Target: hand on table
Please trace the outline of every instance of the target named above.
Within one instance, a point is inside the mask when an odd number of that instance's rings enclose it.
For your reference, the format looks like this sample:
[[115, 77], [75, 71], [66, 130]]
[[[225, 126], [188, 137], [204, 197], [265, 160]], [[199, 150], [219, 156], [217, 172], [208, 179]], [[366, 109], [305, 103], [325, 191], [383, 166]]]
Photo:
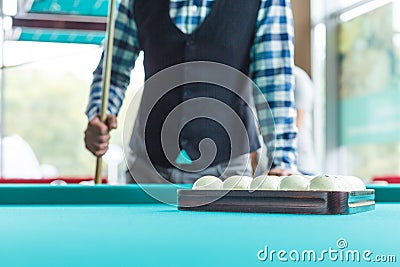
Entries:
[[105, 123], [101, 121], [99, 116], [94, 117], [93, 119], [88, 122], [87, 128], [84, 133], [85, 135], [84, 139], [86, 147], [91, 153], [97, 157], [103, 156], [106, 152], [108, 148], [110, 137], [109, 131], [117, 128], [117, 120], [116, 116], [112, 115], [108, 115]]

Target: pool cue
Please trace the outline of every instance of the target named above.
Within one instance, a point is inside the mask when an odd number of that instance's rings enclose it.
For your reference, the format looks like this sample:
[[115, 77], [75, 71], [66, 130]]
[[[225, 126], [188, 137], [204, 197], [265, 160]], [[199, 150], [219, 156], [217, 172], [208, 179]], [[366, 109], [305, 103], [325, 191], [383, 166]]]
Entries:
[[[106, 122], [109, 97], [109, 90], [111, 77], [112, 57], [113, 44], [115, 24], [115, 0], [109, 0], [109, 10], [106, 33], [107, 31], [107, 41], [106, 46], [104, 50], [103, 60], [102, 85], [101, 106], [100, 111], [100, 118], [102, 122]], [[102, 165], [103, 161], [101, 156], [97, 157], [95, 177], [95, 184], [102, 184]]]

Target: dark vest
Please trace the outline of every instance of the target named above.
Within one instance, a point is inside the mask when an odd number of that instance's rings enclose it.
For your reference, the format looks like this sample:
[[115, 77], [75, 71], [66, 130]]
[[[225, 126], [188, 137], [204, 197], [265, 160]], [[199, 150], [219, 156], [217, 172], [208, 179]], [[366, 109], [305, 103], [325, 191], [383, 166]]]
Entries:
[[[239, 90], [232, 90], [207, 82], [194, 82], [188, 78], [192, 72], [197, 74], [205, 71], [200, 69], [185, 67], [178, 70], [178, 75], [173, 79], [189, 80], [190, 83], [172, 88], [163, 88], [166, 82], [155, 82], [150, 87], [147, 82], [156, 77], [159, 72], [181, 63], [199, 61], [215, 62], [227, 65], [246, 75], [249, 75], [250, 51], [253, 43], [260, 0], [215, 0], [210, 12], [201, 25], [191, 34], [184, 34], [175, 26], [169, 15], [169, 0], [134, 0], [134, 17], [137, 27], [140, 48], [144, 51], [144, 62], [146, 83], [132, 139], [143, 130], [145, 149], [153, 164], [169, 168], [183, 148], [194, 162], [188, 169], [197, 169], [206, 163], [210, 166], [227, 161], [231, 158], [259, 149], [257, 129], [253, 112], [243, 99], [250, 100], [252, 95], [251, 87], [244, 85]], [[245, 143], [231, 138], [236, 132], [239, 123], [246, 128]], [[240, 80], [233, 74], [221, 73], [221, 79], [229, 79], [236, 85], [232, 80]], [[237, 116], [225, 112], [228, 105]], [[201, 144], [201, 140], [212, 140], [214, 146], [208, 142]], [[131, 146], [135, 151], [137, 142], [132, 141]], [[189, 102], [203, 97], [203, 102]], [[204, 73], [204, 80], [210, 74]], [[182, 109], [177, 106], [183, 104]], [[208, 163], [210, 157], [214, 158]], [[209, 99], [217, 101], [207, 101]]]

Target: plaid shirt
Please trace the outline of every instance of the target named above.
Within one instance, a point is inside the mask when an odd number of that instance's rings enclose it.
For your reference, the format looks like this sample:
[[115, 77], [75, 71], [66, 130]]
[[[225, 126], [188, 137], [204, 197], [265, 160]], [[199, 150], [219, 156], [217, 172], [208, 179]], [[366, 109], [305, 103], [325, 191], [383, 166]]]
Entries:
[[[251, 51], [250, 77], [259, 88], [262, 93], [254, 93], [254, 100], [262, 134], [267, 146], [267, 152], [268, 158], [273, 159], [272, 168], [281, 168], [291, 170], [296, 170], [296, 151], [295, 146], [297, 130], [295, 124], [296, 110], [294, 104], [294, 79], [292, 74], [294, 49], [294, 33], [292, 13], [289, 0], [261, 0], [256, 26], [255, 37]], [[141, 50], [139, 46], [135, 21], [133, 17], [133, 0], [120, 0], [115, 26], [115, 35], [113, 51], [112, 79], [111, 81], [108, 113], [117, 115], [122, 104], [126, 89], [130, 81], [130, 73]], [[178, 28], [186, 34], [192, 33], [208, 14], [215, 0], [170, 0], [170, 16]], [[102, 58], [95, 72], [86, 113], [89, 119], [93, 118], [99, 112], [101, 100]], [[272, 112], [273, 118], [269, 115], [269, 111], [264, 109], [265, 98]], [[275, 137], [270, 137], [275, 128]]]

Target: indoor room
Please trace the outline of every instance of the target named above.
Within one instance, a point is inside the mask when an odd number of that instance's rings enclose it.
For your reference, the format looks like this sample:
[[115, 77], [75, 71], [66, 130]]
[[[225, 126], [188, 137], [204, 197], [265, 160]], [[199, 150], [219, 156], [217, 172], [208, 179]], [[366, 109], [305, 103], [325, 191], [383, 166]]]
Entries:
[[4, 0], [0, 1], [0, 237], [0, 266], [229, 266], [290, 265], [351, 266], [367, 264], [374, 266], [395, 266], [400, 260], [397, 226], [400, 214], [400, 0]]

